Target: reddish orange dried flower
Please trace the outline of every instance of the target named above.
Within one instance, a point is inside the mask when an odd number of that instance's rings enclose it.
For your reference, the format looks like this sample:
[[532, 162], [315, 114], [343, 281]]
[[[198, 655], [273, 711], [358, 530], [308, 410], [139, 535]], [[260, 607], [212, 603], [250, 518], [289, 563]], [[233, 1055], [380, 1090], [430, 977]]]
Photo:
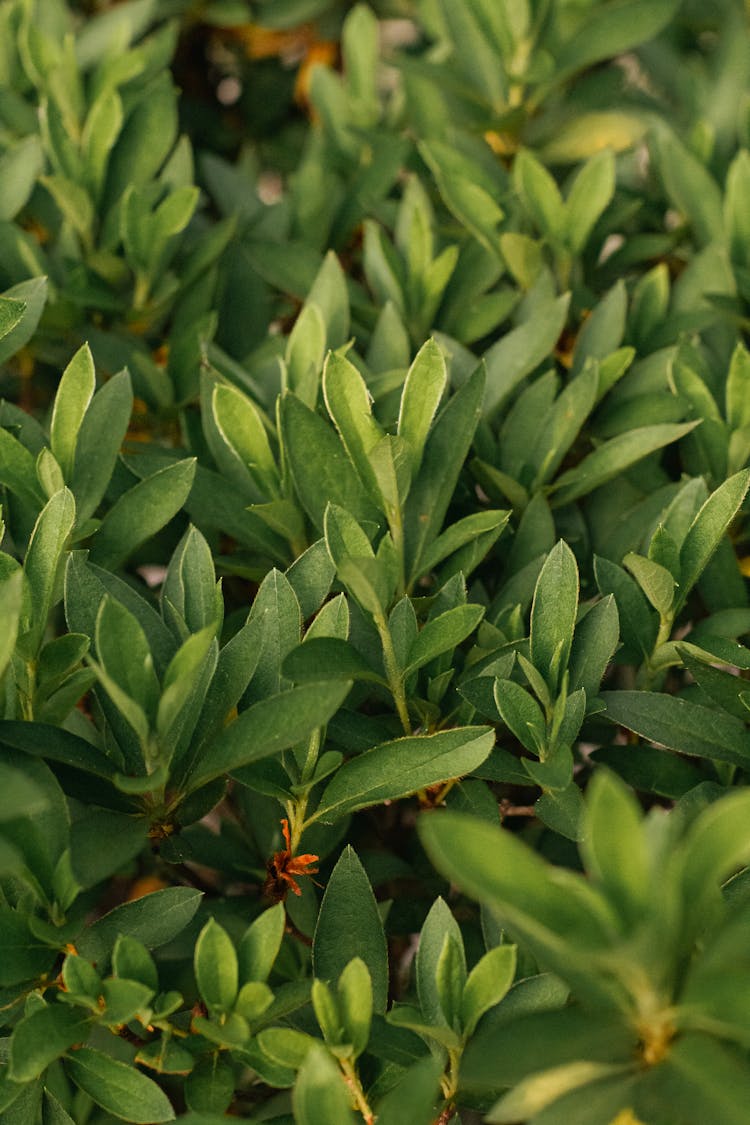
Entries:
[[282, 901], [290, 890], [297, 896], [301, 896], [301, 889], [294, 876], [314, 875], [318, 870], [318, 866], [311, 866], [318, 863], [319, 857], [313, 854], [292, 855], [288, 819], [282, 818], [281, 822], [286, 848], [276, 852], [267, 864], [268, 873], [263, 890], [265, 896], [275, 902]]

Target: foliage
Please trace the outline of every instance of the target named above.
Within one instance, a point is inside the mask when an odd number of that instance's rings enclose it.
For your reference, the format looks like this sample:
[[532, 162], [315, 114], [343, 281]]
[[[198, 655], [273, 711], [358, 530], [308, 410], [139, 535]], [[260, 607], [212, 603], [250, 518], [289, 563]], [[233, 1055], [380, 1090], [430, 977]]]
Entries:
[[699, 5], [691, 0], [384, 0], [371, 6], [328, 0], [127, 1], [93, 11], [58, 0], [4, 0], [0, 8], [0, 621], [0, 1125], [250, 1121], [293, 1125], [474, 1125], [480, 1121], [553, 1125], [744, 1125], [750, 1100], [748, 973], [750, 621], [747, 497], [750, 481], [749, 16], [740, 0]]

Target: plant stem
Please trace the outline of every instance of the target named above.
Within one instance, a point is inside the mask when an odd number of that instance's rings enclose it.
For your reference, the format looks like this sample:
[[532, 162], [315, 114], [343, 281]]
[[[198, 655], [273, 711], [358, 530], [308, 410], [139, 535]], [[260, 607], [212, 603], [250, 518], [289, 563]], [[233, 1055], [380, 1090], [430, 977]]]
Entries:
[[387, 678], [404, 732], [408, 736], [412, 733], [404, 687], [403, 677], [398, 664], [389, 627], [384, 615], [380, 614], [375, 616], [375, 621], [380, 637], [383, 650], [384, 664]]
[[345, 1080], [353, 1096], [356, 1108], [362, 1116], [366, 1125], [375, 1125], [375, 1115], [370, 1107], [353, 1063], [350, 1059], [341, 1059], [340, 1064]]

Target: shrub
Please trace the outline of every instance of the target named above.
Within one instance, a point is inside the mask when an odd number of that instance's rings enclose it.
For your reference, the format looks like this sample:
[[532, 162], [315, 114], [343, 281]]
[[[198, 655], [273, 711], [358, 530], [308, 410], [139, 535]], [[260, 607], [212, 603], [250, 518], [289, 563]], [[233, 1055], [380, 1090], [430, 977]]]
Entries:
[[25, 1125], [246, 1121], [302, 1125], [521, 1125], [744, 1125], [750, 1100], [747, 925], [750, 906], [748, 496], [750, 469], [748, 54], [748, 17], [739, 0], [700, 6], [688, 0], [556, 0], [552, 3], [424, 0], [348, 5], [326, 0], [168, 5], [132, 0], [93, 13], [60, 0], [4, 0], [0, 13], [0, 468], [3, 516], [0, 564], [0, 1124]]

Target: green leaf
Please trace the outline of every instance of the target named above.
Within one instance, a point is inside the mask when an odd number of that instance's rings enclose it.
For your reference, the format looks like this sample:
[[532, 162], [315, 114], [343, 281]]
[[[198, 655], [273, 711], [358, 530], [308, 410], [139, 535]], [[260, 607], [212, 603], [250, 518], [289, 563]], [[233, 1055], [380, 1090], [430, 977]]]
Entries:
[[25, 302], [4, 296], [0, 296], [0, 341], [8, 335], [21, 323], [26, 307]]
[[407, 572], [412, 582], [424, 572], [423, 557], [438, 535], [454, 492], [459, 475], [472, 441], [480, 415], [485, 377], [483, 369], [479, 368], [448, 402], [436, 419], [425, 446], [421, 468], [412, 485], [404, 510], [404, 535]]
[[531, 612], [530, 655], [532, 663], [543, 676], [552, 693], [556, 693], [561, 677], [567, 666], [573, 638], [578, 604], [578, 571], [574, 555], [565, 542], [561, 539], [549, 554], [543, 566], [536, 584]]
[[233, 943], [224, 929], [212, 917], [202, 929], [195, 945], [194, 958], [195, 975], [201, 997], [206, 1005], [212, 1018], [218, 1018], [230, 1011], [234, 1005], [238, 989], [238, 963]]
[[503, 510], [489, 510], [482, 512], [474, 513], [459, 520], [447, 528], [427, 549], [422, 559], [421, 570], [426, 574], [432, 571], [444, 561], [484, 536], [492, 535], [492, 543], [500, 535], [507, 525], [511, 512]]
[[554, 476], [595, 404], [599, 380], [598, 365], [590, 362], [564, 389], [540, 426], [533, 448], [528, 455], [528, 463], [538, 470], [531, 490], [535, 491]]
[[[18, 213], [28, 202], [38, 177], [44, 167], [44, 153], [39, 136], [32, 134], [15, 142], [5, 149], [0, 160], [0, 181], [4, 186], [3, 196], [0, 202], [0, 221], [12, 221]], [[2, 316], [0, 312], [0, 339], [4, 334]]]
[[572, 183], [565, 205], [565, 230], [567, 242], [574, 254], [579, 254], [584, 248], [595, 223], [611, 201], [615, 187], [615, 163], [613, 151], [608, 148], [593, 155], [581, 168]]
[[291, 747], [328, 722], [342, 704], [352, 686], [350, 681], [306, 684], [262, 699], [240, 714], [213, 742], [210, 748], [204, 752], [186, 780], [189, 792], [226, 773], [231, 773], [241, 781], [243, 766]]
[[22, 609], [23, 599], [24, 577], [23, 572], [20, 567], [0, 581], [0, 619], [4, 624], [0, 640], [0, 676], [1, 678], [14, 652]]
[[224, 441], [230, 454], [237, 462], [240, 472], [247, 474], [250, 482], [265, 496], [278, 496], [280, 487], [277, 467], [259, 411], [248, 397], [241, 393], [237, 388], [222, 384], [214, 386], [211, 404], [218, 433]]
[[263, 911], [247, 929], [240, 942], [237, 952], [239, 971], [239, 978], [242, 984], [253, 981], [262, 982], [267, 980], [281, 945], [285, 927], [285, 913], [283, 904], [279, 903]]
[[136, 981], [117, 979], [108, 979], [103, 982], [101, 993], [105, 1003], [100, 1017], [103, 1023], [114, 1028], [121, 1026], [136, 1018], [147, 1019], [150, 1012], [149, 1004], [154, 999], [154, 990]]
[[[601, 941], [613, 921], [600, 896], [580, 876], [562, 868], [556, 868], [554, 881], [550, 879], [546, 862], [510, 832], [495, 827], [482, 820], [457, 813], [444, 812], [437, 816], [422, 816], [418, 825], [423, 845], [439, 870], [474, 898], [492, 907], [502, 921], [509, 923], [528, 940], [532, 936], [544, 948], [548, 959], [556, 953], [570, 963], [565, 975], [574, 971], [574, 948], [582, 953], [584, 946]], [[564, 943], [550, 937], [552, 932], [565, 935]]]
[[325, 789], [312, 819], [332, 823], [357, 810], [389, 800], [400, 799], [417, 791], [469, 773], [475, 769], [487, 758], [494, 743], [494, 733], [488, 727], [464, 727], [425, 736], [403, 738], [377, 746], [343, 764]]
[[471, 634], [478, 626], [484, 614], [484, 607], [472, 604], [466, 604], [450, 609], [427, 622], [420, 631], [409, 650], [405, 675], [409, 674], [443, 653], [451, 651]]
[[379, 1125], [433, 1125], [441, 1102], [440, 1080], [442, 1076], [442, 1061], [429, 1055], [410, 1066], [377, 1105], [377, 1118]]
[[24, 636], [24, 644], [30, 653], [35, 655], [42, 641], [50, 611], [58, 598], [60, 569], [75, 520], [75, 503], [72, 493], [66, 488], [56, 493], [47, 503], [40, 514], [33, 530], [26, 557], [24, 569], [29, 588], [31, 607], [31, 620], [21, 626]]
[[40, 941], [31, 931], [25, 917], [6, 906], [1, 906], [0, 911], [0, 946], [4, 952], [0, 964], [0, 986], [5, 987], [17, 986], [23, 982], [30, 981], [51, 970], [56, 957], [56, 951]]
[[231, 1065], [216, 1053], [200, 1060], [185, 1080], [185, 1099], [190, 1109], [197, 1113], [223, 1115], [233, 1099], [235, 1087], [235, 1076]]
[[511, 1125], [520, 1120], [535, 1117], [565, 1095], [584, 1086], [601, 1082], [606, 1079], [620, 1076], [628, 1071], [628, 1065], [581, 1061], [575, 1061], [539, 1071], [525, 1079], [493, 1106], [486, 1120], [494, 1125]]
[[91, 808], [71, 824], [71, 863], [74, 876], [81, 888], [86, 889], [97, 885], [120, 870], [140, 853], [148, 839], [148, 823], [146, 818], [117, 813], [113, 811]]
[[173, 762], [173, 771], [179, 776], [188, 771], [196, 754], [207, 740], [219, 734], [232, 710], [238, 703], [252, 678], [263, 651], [263, 638], [268, 616], [264, 611], [255, 616], [249, 615], [246, 622], [220, 652], [213, 677], [207, 691], [200, 715], [193, 734], [190, 750], [179, 761], [179, 770]]
[[15, 1027], [10, 1046], [9, 1072], [14, 1081], [27, 1082], [36, 1078], [56, 1059], [61, 1056], [75, 1043], [85, 1042], [89, 1037], [90, 1026], [87, 1020], [82, 1018], [80, 1013], [59, 1003], [42, 1008], [23, 1018]]
[[[13, 286], [5, 292], [0, 301], [7, 311], [4, 320], [6, 330], [2, 330], [3, 319], [0, 319], [0, 363], [4, 363], [21, 349], [34, 335], [47, 298], [48, 288], [47, 278], [37, 276]], [[19, 321], [15, 319], [15, 314], [19, 311], [16, 302], [24, 305]], [[4, 301], [13, 302], [13, 308], [9, 310]], [[34, 273], [39, 272], [36, 262], [32, 268]]]
[[461, 1002], [466, 981], [466, 966], [463, 940], [448, 934], [444, 939], [436, 969], [436, 984], [442, 1013], [449, 1028], [460, 1031]]
[[[139, 623], [133, 615], [113, 597], [106, 595], [100, 604], [96, 622], [95, 641], [97, 656], [108, 677], [127, 696], [138, 704], [147, 720], [154, 718], [160, 690], [148, 641]], [[143, 734], [148, 735], [148, 724]]]
[[513, 165], [513, 180], [516, 191], [522, 202], [525, 209], [542, 235], [555, 243], [563, 232], [565, 214], [562, 198], [556, 183], [552, 176], [529, 150], [521, 149], [516, 156]]
[[591, 10], [580, 14], [580, 27], [562, 46], [557, 54], [555, 80], [559, 82], [569, 75], [581, 70], [603, 59], [612, 58], [654, 37], [672, 18], [678, 6], [679, 0], [611, 0]]
[[658, 619], [650, 610], [648, 602], [637, 583], [620, 567], [605, 558], [594, 557], [594, 570], [598, 587], [603, 595], [612, 593], [616, 600], [623, 642], [632, 653], [631, 660], [637, 661], [639, 652], [646, 656], [650, 656], [657, 637]]
[[642, 816], [641, 811], [631, 791], [614, 775], [604, 769], [595, 774], [588, 788], [581, 849], [587, 871], [595, 879], [603, 884], [611, 898], [617, 903], [626, 922], [634, 922], [642, 917], [650, 887], [651, 866], [647, 838], [641, 826]]
[[371, 398], [363, 378], [349, 360], [331, 351], [326, 360], [323, 375], [323, 391], [328, 412], [335, 424], [352, 464], [363, 483], [376, 499], [379, 492], [370, 459], [373, 450], [383, 436], [383, 431], [371, 413]]
[[306, 620], [319, 609], [330, 590], [335, 574], [335, 568], [323, 539], [318, 539], [287, 569], [286, 576], [297, 598], [301, 610], [302, 618]]
[[528, 691], [513, 681], [505, 679], [496, 679], [493, 692], [496, 706], [503, 721], [525, 749], [536, 756], [542, 756], [546, 747], [546, 725], [543, 713], [538, 703]]
[[91, 198], [87, 190], [64, 175], [46, 175], [40, 177], [40, 182], [49, 192], [64, 218], [84, 241], [90, 239], [94, 221], [94, 210]]
[[600, 697], [606, 703], [606, 714], [610, 721], [634, 731], [642, 737], [685, 754], [746, 766], [750, 760], [750, 734], [743, 723], [729, 714], [662, 693], [622, 690], [615, 692], [603, 692]]
[[326, 1049], [321, 1045], [310, 1050], [301, 1066], [292, 1097], [296, 1125], [319, 1125], [323, 1122], [335, 1122], [339, 1125], [355, 1125], [355, 1118], [350, 1105], [349, 1093], [339, 1069]]
[[87, 927], [77, 939], [76, 945], [80, 954], [97, 963], [101, 972], [104, 968], [121, 933], [136, 939], [149, 949], [158, 947], [170, 941], [187, 926], [198, 908], [202, 894], [195, 889], [183, 887], [170, 887], [150, 894], [140, 899], [116, 907]]
[[714, 240], [722, 240], [724, 232], [722, 193], [710, 172], [692, 152], [673, 134], [663, 127], [655, 133], [653, 144], [657, 165], [667, 193], [673, 204], [691, 225], [699, 246], [710, 244]]
[[434, 1024], [444, 1026], [448, 1023], [448, 1013], [444, 1010], [438, 976], [439, 963], [447, 941], [451, 940], [458, 951], [459, 961], [463, 960], [463, 975], [465, 979], [465, 958], [463, 954], [463, 941], [459, 927], [452, 913], [442, 897], [438, 897], [433, 904], [422, 927], [415, 962], [415, 976], [422, 1021], [426, 1024]]
[[447, 383], [447, 371], [443, 353], [434, 340], [428, 340], [420, 349], [409, 369], [402, 391], [398, 422], [398, 434], [408, 443], [412, 467], [412, 474], [415, 478], [420, 468], [427, 438]]
[[76, 499], [77, 519], [79, 527], [94, 514], [109, 484], [131, 417], [133, 398], [130, 377], [127, 371], [122, 371], [107, 381], [94, 396], [81, 422], [77, 436], [73, 469], [70, 485]]
[[146, 477], [122, 495], [105, 515], [94, 539], [91, 551], [91, 561], [106, 569], [115, 570], [125, 562], [135, 550], [162, 529], [180, 510], [188, 498], [195, 474], [196, 461], [193, 457], [175, 462]]
[[44, 496], [37, 476], [35, 460], [31, 453], [15, 438], [6, 430], [0, 427], [0, 482], [26, 504], [36, 513], [44, 503]]
[[106, 1112], [137, 1125], [148, 1125], [173, 1120], [175, 1115], [168, 1098], [156, 1083], [134, 1068], [99, 1051], [84, 1047], [66, 1058], [66, 1071], [75, 1084]]
[[353, 958], [360, 958], [366, 967], [371, 981], [374, 1011], [385, 1013], [388, 988], [388, 962], [386, 941], [376, 902], [369, 881], [357, 856], [351, 847], [347, 847], [342, 853], [331, 875], [321, 904], [313, 942], [313, 967], [315, 976], [323, 980], [337, 981]]
[[46, 1088], [44, 1094], [43, 1125], [76, 1125], [73, 1118], [69, 1115], [55, 1096]]
[[373, 990], [369, 969], [360, 956], [352, 959], [346, 966], [338, 979], [337, 994], [340, 1013], [346, 1041], [352, 1048], [351, 1058], [358, 1058], [367, 1048], [373, 1011]]
[[680, 550], [681, 581], [677, 607], [683, 605], [688, 593], [693, 587], [715, 552], [744, 501], [750, 482], [750, 470], [746, 469], [733, 475], [716, 489], [707, 499], [695, 517], [686, 534]]
[[340, 348], [347, 342], [349, 335], [349, 301], [347, 289], [346, 277], [338, 258], [333, 251], [328, 251], [306, 297], [306, 303], [316, 304], [321, 311], [326, 326], [327, 346], [332, 349]]
[[48, 806], [48, 799], [40, 786], [34, 783], [33, 778], [22, 769], [12, 766], [0, 760], [0, 824], [13, 820], [21, 816], [35, 816], [43, 812]]
[[[734, 430], [750, 426], [750, 354], [742, 343], [738, 343], [732, 355], [727, 378], [725, 397], [725, 406], [727, 422]], [[750, 154], [744, 153], [745, 158]]]
[[47, 723], [15, 721], [0, 721], [0, 741], [5, 745], [21, 750], [26, 754], [60, 762], [98, 777], [111, 778], [113, 769], [109, 759], [92, 743], [65, 730]]
[[343, 639], [333, 637], [313, 636], [291, 651], [285, 659], [283, 667], [284, 675], [296, 683], [313, 681], [332, 680], [370, 681], [380, 683], [385, 682], [382, 676], [375, 672], [351, 644]]
[[506, 105], [506, 80], [496, 50], [472, 5], [456, 5], [447, 0], [442, 0], [442, 15], [450, 34], [456, 63], [466, 80], [479, 90], [480, 94], [497, 110]]
[[569, 690], [573, 692], [582, 687], [586, 692], [587, 707], [597, 694], [601, 681], [617, 647], [619, 636], [619, 619], [617, 603], [613, 595], [608, 595], [593, 605], [576, 626], [569, 662], [570, 679]]
[[320, 377], [324, 359], [326, 342], [326, 327], [320, 308], [308, 300], [300, 312], [288, 338], [285, 356], [288, 386], [309, 408], [314, 408], [317, 401]]
[[636, 580], [651, 604], [662, 617], [666, 617], [673, 605], [676, 583], [670, 571], [663, 566], [651, 559], [629, 552], [623, 559], [623, 565], [633, 576]]
[[93, 359], [88, 344], [83, 344], [63, 372], [55, 398], [50, 428], [50, 446], [66, 481], [71, 482], [76, 453], [77, 437], [85, 414], [93, 396], [96, 382]]
[[461, 1014], [464, 1037], [472, 1035], [481, 1017], [504, 998], [513, 983], [516, 969], [516, 947], [508, 945], [498, 945], [489, 951], [479, 960], [470, 973], [465, 985], [461, 1004]]
[[695, 921], [690, 928], [692, 932], [698, 931], [707, 906], [717, 904], [719, 899], [718, 889], [730, 875], [748, 864], [748, 851], [750, 847], [748, 812], [750, 805], [750, 793], [746, 790], [735, 790], [704, 809], [692, 824], [682, 846], [680, 860], [682, 897]]
[[491, 418], [496, 415], [511, 393], [541, 362], [551, 354], [565, 324], [570, 300], [570, 293], [540, 303], [530, 318], [507, 333], [484, 354], [487, 376], [487, 388], [484, 403], [484, 417]]
[[156, 993], [158, 986], [158, 972], [153, 959], [144, 945], [139, 941], [122, 933], [117, 940], [112, 955], [112, 970], [116, 977], [139, 982]]
[[280, 411], [282, 435], [297, 493], [303, 507], [317, 529], [322, 534], [324, 512], [329, 502], [340, 505], [356, 519], [378, 522], [378, 510], [369, 497], [346, 452], [332, 427], [310, 409], [293, 394], [288, 393], [282, 399]]
[[216, 666], [218, 645], [215, 640], [216, 624], [210, 624], [188, 638], [176, 653], [166, 671], [161, 696], [159, 700], [156, 718], [156, 729], [163, 745], [171, 750], [169, 742], [182, 736], [186, 725], [195, 722], [195, 710], [198, 705]]
[[697, 421], [680, 424], [664, 423], [640, 427], [621, 434], [605, 442], [585, 457], [578, 465], [562, 474], [551, 487], [552, 502], [555, 507], [564, 506], [598, 488], [622, 473], [632, 465], [662, 447], [678, 440], [695, 428]]
[[124, 117], [122, 100], [115, 89], [110, 88], [103, 90], [92, 104], [87, 116], [81, 136], [82, 151], [86, 165], [89, 180], [95, 199], [99, 196], [103, 186], [110, 153], [113, 148], [122, 127]]
[[[690, 1113], [693, 1121], [715, 1120], [730, 1125], [743, 1125], [750, 1088], [744, 1056], [710, 1034], [693, 1032], [680, 1037], [665, 1061], [665, 1080], [673, 1079], [665, 1091], [671, 1103]], [[664, 1092], [659, 1091], [663, 1099]]]

